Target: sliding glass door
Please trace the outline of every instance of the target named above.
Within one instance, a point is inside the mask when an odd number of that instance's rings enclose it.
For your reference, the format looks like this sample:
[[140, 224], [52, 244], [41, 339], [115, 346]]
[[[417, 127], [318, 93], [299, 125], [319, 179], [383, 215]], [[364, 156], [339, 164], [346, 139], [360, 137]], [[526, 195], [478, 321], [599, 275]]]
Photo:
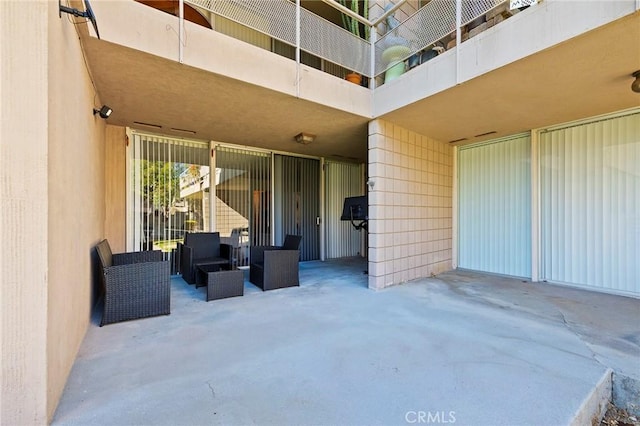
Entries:
[[220, 233], [223, 242], [230, 244], [234, 247], [234, 258], [238, 266], [247, 266], [249, 261], [249, 247], [259, 245], [271, 245], [271, 155], [267, 153], [219, 146], [216, 150], [215, 161], [216, 165], [215, 216], [215, 229]]
[[614, 293], [640, 295], [640, 142], [640, 113], [634, 112], [626, 115], [602, 118], [586, 123], [580, 123], [543, 131], [540, 136], [541, 192], [541, 279]]
[[155, 136], [133, 133], [133, 153], [130, 166], [130, 203], [128, 229], [129, 248], [135, 251], [146, 250], [161, 250], [169, 255], [176, 247], [176, 243], [182, 240], [185, 231], [209, 231], [209, 151], [207, 143], [172, 139]]
[[320, 235], [319, 229], [320, 219], [320, 162], [316, 159], [302, 158], [282, 155], [275, 155], [274, 162], [274, 176], [275, 200], [274, 204], [275, 224], [275, 241], [278, 245], [282, 243], [286, 234], [302, 235], [301, 248], [301, 261], [320, 259], [319, 239]]
[[238, 267], [249, 266], [250, 246], [282, 244], [285, 234], [303, 235], [300, 260], [316, 260], [321, 258], [321, 240], [322, 196], [331, 204], [330, 223], [331, 258], [351, 255], [359, 253], [359, 237], [349, 232], [348, 238], [340, 230], [350, 229], [347, 225], [334, 227], [345, 195], [362, 192], [362, 174], [358, 165], [343, 165], [331, 162], [328, 166], [333, 177], [325, 182], [327, 186], [326, 194], [321, 194], [322, 173], [319, 159], [298, 157], [217, 144], [211, 151], [209, 142], [186, 140], [147, 134], [133, 130], [130, 134], [132, 142], [129, 149], [128, 166], [127, 250], [162, 250], [171, 261], [178, 242], [183, 240], [185, 232], [218, 231], [223, 242], [233, 246], [234, 259]]
[[460, 148], [458, 156], [458, 200], [459, 204], [458, 235], [459, 241], [458, 266], [462, 268], [521, 277], [531, 277], [531, 183], [530, 162], [531, 144], [529, 135], [525, 134]]

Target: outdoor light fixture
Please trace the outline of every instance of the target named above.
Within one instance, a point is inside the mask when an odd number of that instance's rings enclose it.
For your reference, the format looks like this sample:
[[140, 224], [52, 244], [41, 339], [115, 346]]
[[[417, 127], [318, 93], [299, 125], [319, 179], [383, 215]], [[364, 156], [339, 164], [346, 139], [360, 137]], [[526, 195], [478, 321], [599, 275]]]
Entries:
[[631, 75], [636, 79], [633, 82], [631, 86], [631, 90], [636, 93], [640, 93], [640, 70], [636, 71]]
[[294, 137], [297, 142], [305, 145], [310, 143], [314, 141], [316, 136], [316, 135], [311, 134], [302, 132], [303, 133], [300, 133]]
[[106, 105], [104, 105], [99, 109], [93, 109], [93, 113], [94, 115], [99, 114], [101, 118], [106, 119], [113, 113], [112, 109]]

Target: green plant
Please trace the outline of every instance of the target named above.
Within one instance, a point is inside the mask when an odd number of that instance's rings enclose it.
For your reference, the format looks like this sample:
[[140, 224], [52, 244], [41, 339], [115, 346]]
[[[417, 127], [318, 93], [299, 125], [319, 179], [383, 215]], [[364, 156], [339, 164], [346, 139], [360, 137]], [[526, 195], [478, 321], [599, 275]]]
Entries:
[[153, 205], [154, 208], [164, 212], [168, 211], [173, 201], [179, 196], [179, 176], [184, 168], [183, 164], [161, 161], [155, 161], [141, 160], [142, 189], [144, 198]]
[[[355, 35], [366, 40], [369, 40], [370, 32], [370, 27], [362, 24], [354, 18], [345, 14], [342, 14], [342, 20], [344, 28], [348, 30]], [[369, 0], [338, 0], [340, 4], [346, 7], [366, 19], [368, 19], [369, 11]]]

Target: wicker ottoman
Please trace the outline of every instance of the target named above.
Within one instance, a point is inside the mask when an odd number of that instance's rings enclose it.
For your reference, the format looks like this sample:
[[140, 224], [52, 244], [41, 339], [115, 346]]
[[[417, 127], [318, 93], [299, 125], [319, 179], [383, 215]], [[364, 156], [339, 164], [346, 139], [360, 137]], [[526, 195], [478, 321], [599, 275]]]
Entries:
[[244, 290], [244, 275], [242, 270], [220, 270], [216, 271], [202, 271], [203, 275], [206, 275], [207, 295], [207, 301], [208, 301], [238, 296], [243, 296]]

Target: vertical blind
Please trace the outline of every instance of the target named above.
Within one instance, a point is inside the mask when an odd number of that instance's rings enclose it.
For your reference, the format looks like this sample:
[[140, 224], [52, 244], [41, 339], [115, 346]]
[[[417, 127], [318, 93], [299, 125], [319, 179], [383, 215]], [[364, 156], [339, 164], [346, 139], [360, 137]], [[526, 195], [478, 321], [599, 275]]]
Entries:
[[522, 277], [531, 277], [531, 184], [530, 161], [530, 137], [528, 135], [462, 149], [459, 154], [459, 242], [458, 265], [462, 268]]
[[276, 184], [275, 191], [278, 196], [275, 207], [276, 217], [276, 244], [280, 242], [286, 234], [302, 235], [300, 250], [301, 261], [320, 259], [319, 244], [319, 228], [316, 220], [319, 215], [319, 199], [320, 168], [318, 160], [280, 155], [276, 155], [275, 159], [276, 169]]
[[234, 246], [237, 258], [238, 266], [245, 266], [249, 264], [249, 247], [257, 245], [269, 245], [271, 241], [271, 154], [220, 146], [216, 148], [215, 162], [216, 166], [216, 229], [223, 238], [234, 238], [231, 242]]
[[540, 137], [541, 169], [541, 275], [543, 279], [627, 293], [640, 294], [640, 112], [623, 116], [542, 132]]
[[[149, 135], [134, 130], [130, 168], [130, 196], [127, 225], [127, 239], [134, 250], [163, 249], [168, 259], [186, 231], [210, 231], [209, 188], [212, 179], [216, 184], [212, 203], [215, 210], [215, 228], [226, 242], [233, 245], [238, 266], [249, 265], [249, 247], [253, 245], [270, 245], [274, 235], [276, 243], [281, 243], [286, 232], [303, 235], [301, 246], [301, 260], [320, 259], [320, 233], [317, 219], [320, 215], [320, 160], [281, 155], [224, 146], [215, 147], [215, 170], [211, 178], [209, 143]], [[326, 258], [335, 258], [359, 255], [361, 250], [361, 234], [355, 231], [348, 222], [339, 221], [345, 197], [362, 195], [364, 186], [361, 165], [328, 161], [326, 165], [326, 191], [325, 218]]]
[[355, 230], [349, 222], [340, 220], [345, 197], [364, 195], [364, 184], [360, 164], [344, 163], [328, 161], [325, 166], [326, 207], [325, 216], [326, 259], [355, 256], [361, 252], [361, 233]]

